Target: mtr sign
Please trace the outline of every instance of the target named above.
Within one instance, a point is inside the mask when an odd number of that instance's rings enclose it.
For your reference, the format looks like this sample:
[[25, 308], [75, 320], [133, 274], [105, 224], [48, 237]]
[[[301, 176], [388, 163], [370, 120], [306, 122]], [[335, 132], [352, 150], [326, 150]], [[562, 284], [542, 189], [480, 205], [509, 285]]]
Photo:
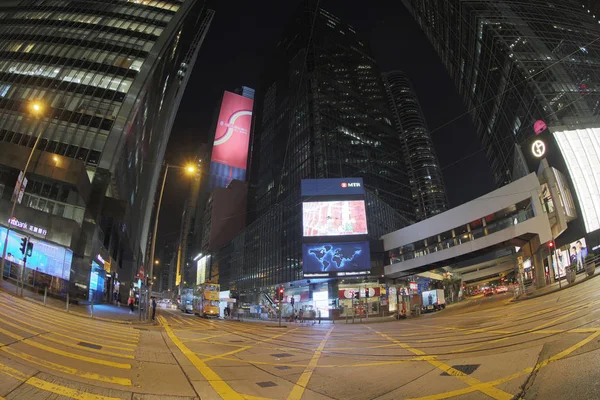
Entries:
[[359, 188], [361, 187], [361, 183], [357, 182], [343, 182], [339, 185], [343, 188]]

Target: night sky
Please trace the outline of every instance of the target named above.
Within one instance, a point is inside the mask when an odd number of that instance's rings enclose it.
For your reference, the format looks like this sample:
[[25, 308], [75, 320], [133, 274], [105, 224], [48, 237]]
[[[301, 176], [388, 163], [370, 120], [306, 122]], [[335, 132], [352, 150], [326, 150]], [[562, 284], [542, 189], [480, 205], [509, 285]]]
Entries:
[[[444, 176], [449, 202], [454, 207], [494, 189], [492, 176], [468, 115], [450, 124], [448, 122], [465, 113], [465, 108], [440, 60], [424, 34], [399, 1], [376, 7], [367, 7], [365, 1], [347, 0], [322, 0], [321, 6], [355, 27], [370, 45], [382, 72], [397, 69], [404, 70], [412, 80], [432, 135]], [[224, 90], [231, 90], [242, 85], [258, 88], [258, 79], [265, 59], [280, 35], [287, 20], [301, 1], [289, 0], [247, 1], [231, 0], [217, 2], [215, 17], [201, 49], [187, 87], [172, 131], [166, 158], [168, 163], [181, 164], [192, 158], [201, 144], [211, 139], [214, 114]], [[189, 187], [183, 178], [174, 174], [168, 182], [161, 214], [159, 238], [161, 242], [177, 241], [183, 204]]]

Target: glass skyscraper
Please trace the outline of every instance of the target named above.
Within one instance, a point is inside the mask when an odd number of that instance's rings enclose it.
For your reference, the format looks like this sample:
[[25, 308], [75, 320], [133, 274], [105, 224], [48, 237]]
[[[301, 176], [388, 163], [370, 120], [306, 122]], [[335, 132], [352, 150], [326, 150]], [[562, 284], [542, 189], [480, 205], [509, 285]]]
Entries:
[[408, 168], [416, 217], [419, 221], [440, 213], [448, 209], [442, 174], [435, 152], [431, 136], [423, 115], [415, 92], [407, 76], [402, 71], [391, 71], [383, 75], [390, 105], [397, 129], [401, 132], [404, 143], [404, 155]]
[[480, 138], [498, 185], [502, 185], [518, 177], [513, 175], [517, 145], [527, 143], [534, 134], [533, 125], [536, 120], [543, 120], [548, 124], [597, 121], [600, 103], [599, 85], [600, 81], [600, 49], [598, 15], [594, 15], [583, 2], [571, 0], [542, 0], [520, 1], [515, 0], [483, 1], [448, 0], [444, 1], [402, 0], [427, 35], [446, 67], [465, 102]]
[[362, 40], [353, 27], [321, 8], [316, 8], [314, 1], [304, 1], [290, 21], [265, 71], [262, 89], [257, 93], [251, 178], [256, 184], [257, 217], [298, 188], [302, 178], [363, 177], [365, 186], [393, 208], [410, 220], [414, 218], [409, 180], [402, 154], [402, 143], [393, 123], [378, 65], [372, 57], [366, 42]]
[[[174, 118], [192, 67], [214, 14], [203, 1], [154, 0], [60, 0], [26, 1], [0, 2], [0, 183], [2, 190], [0, 213], [7, 221], [13, 188], [35, 139], [37, 129], [43, 130], [38, 150], [27, 176], [29, 181], [21, 203], [16, 212], [18, 218], [47, 228], [46, 240], [72, 250], [74, 255], [71, 279], [79, 289], [86, 289], [91, 265], [100, 265], [114, 281], [130, 280], [144, 260], [154, 196], [161, 164]], [[33, 100], [44, 102], [44, 114], [38, 122], [27, 113], [27, 103]], [[108, 283], [103, 291], [113, 292]]]
[[[366, 45], [351, 26], [323, 9], [317, 8], [314, 1], [304, 1], [293, 16], [266, 67], [256, 98], [250, 176], [249, 225], [212, 258], [219, 268], [221, 287], [239, 291], [240, 296], [249, 295], [244, 301], [252, 301], [253, 296], [267, 293], [274, 285], [293, 282], [295, 290], [309, 290], [302, 271], [302, 208], [299, 186], [303, 178], [325, 178], [362, 177], [366, 188], [365, 203], [368, 223], [369, 239], [376, 243], [383, 234], [405, 226], [415, 219], [407, 170], [404, 162], [401, 138], [393, 122], [380, 72]], [[385, 254], [372, 245], [371, 252], [372, 279], [377, 280], [381, 276]], [[329, 281], [331, 295], [337, 294], [336, 281]]]

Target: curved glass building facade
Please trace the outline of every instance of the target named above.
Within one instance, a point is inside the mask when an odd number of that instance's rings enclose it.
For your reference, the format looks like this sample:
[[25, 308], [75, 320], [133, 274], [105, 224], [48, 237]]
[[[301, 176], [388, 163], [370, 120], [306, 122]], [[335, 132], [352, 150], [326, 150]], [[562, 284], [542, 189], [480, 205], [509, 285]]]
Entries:
[[[29, 181], [15, 215], [46, 227], [49, 241], [73, 249], [75, 259], [70, 280], [83, 282], [89, 274], [90, 259], [99, 257], [113, 267], [125, 279], [143, 263], [148, 237], [148, 230], [160, 167], [174, 118], [190, 72], [214, 13], [201, 1], [102, 0], [86, 1], [53, 0], [27, 1], [0, 2], [0, 184], [2, 191], [0, 215], [8, 214], [13, 187], [39, 132], [42, 136], [27, 175]], [[43, 102], [43, 113], [39, 120], [29, 115], [28, 106], [32, 100]]]
[[417, 220], [423, 220], [447, 210], [448, 206], [441, 170], [435, 152], [431, 136], [423, 115], [415, 92], [407, 76], [402, 71], [391, 71], [383, 75], [390, 105], [396, 126], [401, 135], [404, 142], [404, 154], [409, 173], [416, 216]]
[[496, 183], [500, 186], [520, 177], [515, 173], [516, 144], [525, 145], [535, 136], [533, 126], [536, 120], [544, 120], [548, 126], [563, 123], [577, 123], [583, 120], [597, 122], [600, 109], [600, 42], [598, 38], [600, 31], [599, 17], [583, 2], [571, 0], [532, 0], [528, 1], [506, 0], [499, 1], [483, 0], [477, 1], [455, 0], [439, 1], [417, 0], [402, 0], [426, 34], [447, 69], [467, 107], [495, 176]]

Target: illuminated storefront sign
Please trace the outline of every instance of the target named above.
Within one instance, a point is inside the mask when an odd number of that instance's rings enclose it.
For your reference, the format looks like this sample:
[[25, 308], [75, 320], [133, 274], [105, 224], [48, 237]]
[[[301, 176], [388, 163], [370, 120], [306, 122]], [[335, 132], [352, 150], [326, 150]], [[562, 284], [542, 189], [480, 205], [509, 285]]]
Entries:
[[45, 236], [47, 235], [47, 230], [32, 225], [26, 222], [20, 221], [17, 218], [13, 217], [13, 218], [8, 220], [8, 223], [12, 226], [20, 229], [29, 231], [33, 233]]
[[534, 141], [531, 147], [531, 150], [534, 156], [538, 158], [542, 157], [545, 154], [546, 150], [546, 146], [544, 142], [540, 140], [535, 140], [537, 141]]
[[301, 182], [301, 195], [305, 197], [308, 196], [334, 196], [357, 195], [363, 195], [365, 194], [363, 182], [362, 178], [333, 178], [329, 179], [303, 179]]

